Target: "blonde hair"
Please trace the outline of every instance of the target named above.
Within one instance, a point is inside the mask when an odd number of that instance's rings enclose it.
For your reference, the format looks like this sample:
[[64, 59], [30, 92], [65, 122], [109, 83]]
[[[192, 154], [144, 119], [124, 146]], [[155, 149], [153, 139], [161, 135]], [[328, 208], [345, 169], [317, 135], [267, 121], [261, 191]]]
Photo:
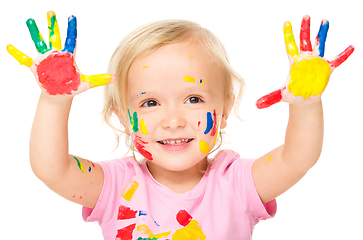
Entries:
[[[113, 73], [117, 76], [117, 81], [114, 83], [105, 87], [105, 100], [103, 112], [104, 118], [107, 124], [117, 131], [117, 148], [119, 144], [119, 140], [121, 136], [125, 131], [114, 126], [111, 121], [113, 114], [116, 114], [122, 123], [126, 124], [128, 120], [127, 96], [128, 82], [127, 78], [129, 69], [133, 61], [138, 57], [145, 54], [150, 54], [165, 45], [176, 43], [191, 39], [202, 47], [206, 53], [210, 55], [220, 67], [225, 80], [225, 90], [224, 94], [225, 102], [229, 101], [232, 105], [236, 95], [234, 110], [236, 116], [240, 119], [238, 111], [244, 87], [244, 80], [239, 74], [235, 72], [229, 62], [227, 54], [224, 47], [220, 41], [213, 33], [194, 22], [183, 20], [164, 20], [149, 23], [136, 29], [125, 37], [120, 43], [111, 58], [108, 68], [108, 72]], [[130, 141], [130, 137], [126, 137], [126, 144], [130, 149], [134, 150]]]

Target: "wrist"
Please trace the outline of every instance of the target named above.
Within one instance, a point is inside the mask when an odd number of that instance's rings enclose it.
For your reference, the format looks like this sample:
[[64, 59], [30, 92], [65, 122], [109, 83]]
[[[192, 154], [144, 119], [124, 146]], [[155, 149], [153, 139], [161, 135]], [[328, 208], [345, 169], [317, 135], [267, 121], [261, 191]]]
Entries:
[[48, 104], [60, 106], [65, 105], [70, 105], [72, 102], [74, 96], [72, 95], [50, 95], [47, 93], [43, 91], [42, 91], [40, 95], [40, 96], [39, 100], [42, 101], [49, 103]]

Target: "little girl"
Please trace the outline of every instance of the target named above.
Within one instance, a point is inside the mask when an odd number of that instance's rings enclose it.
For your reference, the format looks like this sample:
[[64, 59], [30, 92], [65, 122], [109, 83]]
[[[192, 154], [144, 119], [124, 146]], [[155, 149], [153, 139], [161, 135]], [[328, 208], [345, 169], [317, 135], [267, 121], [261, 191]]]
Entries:
[[[302, 21], [300, 37], [300, 53], [296, 46], [290, 22], [284, 23], [284, 37], [291, 68], [288, 78], [282, 88], [257, 100], [257, 107], [264, 108], [281, 101], [289, 103], [289, 120], [284, 144], [257, 159], [243, 159], [233, 150], [220, 150], [213, 159], [208, 157], [221, 141], [221, 130], [226, 127], [228, 117], [233, 107], [237, 115], [243, 87], [243, 80], [230, 65], [223, 45], [211, 32], [192, 22], [179, 20], [159, 21], [148, 24], [137, 29], [122, 40], [112, 57], [109, 67], [110, 74], [104, 74], [88, 76], [81, 74], [74, 61], [77, 34], [75, 16], [70, 16], [66, 43], [62, 50], [56, 15], [50, 10], [48, 14], [49, 32], [49, 49], [45, 44], [33, 19], [28, 19], [27, 24], [39, 54], [34, 60], [10, 45], [6, 48], [14, 58], [31, 69], [42, 90], [33, 125], [30, 144], [30, 160], [33, 171], [49, 188], [70, 201], [83, 205], [83, 216], [86, 221], [98, 221], [107, 240], [150, 239], [250, 239], [255, 225], [260, 221], [274, 216], [276, 211], [275, 198], [297, 183], [317, 161], [321, 152], [323, 135], [323, 116], [321, 96], [334, 69], [347, 59], [354, 49], [352, 45], [330, 62], [324, 58], [324, 48], [328, 27], [328, 21], [323, 21], [314, 46], [310, 42], [310, 18], [306, 15]], [[106, 100], [104, 110], [105, 119], [109, 123], [113, 114], [118, 117], [129, 142], [131, 151], [137, 150], [145, 158], [137, 162], [133, 156], [96, 163], [68, 154], [68, 118], [73, 96], [90, 88], [105, 85]]]

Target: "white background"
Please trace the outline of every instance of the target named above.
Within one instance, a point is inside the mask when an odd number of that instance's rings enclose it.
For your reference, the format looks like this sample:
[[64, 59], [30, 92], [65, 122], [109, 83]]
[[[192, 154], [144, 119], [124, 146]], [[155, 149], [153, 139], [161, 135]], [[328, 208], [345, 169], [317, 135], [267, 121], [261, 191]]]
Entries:
[[[363, 85], [362, 68], [363, 47], [362, 8], [359, 0], [336, 1], [332, 0], [278, 1], [199, 1], [195, 0], [171, 1], [110, 1], [106, 0], [86, 1], [24, 1], [13, 0], [0, 3], [1, 36], [0, 40], [1, 82], [0, 107], [0, 149], [1, 156], [0, 239], [36, 239], [40, 240], [73, 239], [103, 239], [98, 223], [84, 223], [81, 217], [81, 206], [64, 200], [46, 187], [32, 172], [28, 158], [28, 149], [30, 130], [40, 91], [30, 71], [16, 62], [6, 51], [6, 44], [12, 44], [33, 58], [37, 53], [25, 23], [28, 18], [35, 18], [44, 39], [48, 38], [46, 11], [55, 10], [63, 40], [66, 36], [67, 17], [72, 14], [78, 17], [78, 33], [77, 64], [84, 74], [97, 74], [105, 72], [110, 58], [117, 45], [126, 34], [142, 24], [155, 20], [177, 18], [195, 21], [214, 32], [226, 46], [232, 65], [246, 79], [246, 90], [240, 110], [244, 123], [231, 116], [226, 130], [229, 135], [227, 141], [232, 143], [224, 147], [234, 149], [244, 157], [258, 157], [283, 143], [288, 115], [288, 105], [281, 103], [260, 111], [254, 105], [256, 100], [263, 95], [275, 90], [284, 82], [288, 72], [288, 62], [284, 45], [282, 28], [284, 21], [288, 20], [292, 23], [297, 43], [301, 19], [306, 13], [311, 16], [311, 36], [313, 41], [317, 33], [321, 19], [330, 19], [330, 28], [326, 44], [326, 58], [331, 59], [351, 44], [355, 45], [356, 50], [350, 58], [334, 72], [323, 97], [325, 116], [325, 142], [320, 160], [298, 184], [278, 198], [278, 210], [275, 218], [261, 222], [256, 226], [253, 239], [287, 239], [363, 239], [362, 200], [363, 171], [362, 142], [363, 129], [362, 98]], [[70, 117], [70, 153], [95, 161], [99, 161], [121, 157], [126, 153], [124, 145], [112, 153], [115, 139], [113, 133], [102, 121], [101, 112], [103, 97], [102, 87], [85, 92], [75, 98]]]

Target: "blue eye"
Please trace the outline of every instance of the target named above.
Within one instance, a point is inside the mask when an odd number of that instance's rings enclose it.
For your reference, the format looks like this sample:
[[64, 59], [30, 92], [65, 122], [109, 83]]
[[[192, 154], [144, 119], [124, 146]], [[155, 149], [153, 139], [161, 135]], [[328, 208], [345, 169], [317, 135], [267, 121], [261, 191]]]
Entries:
[[149, 101], [145, 101], [142, 105], [142, 107], [154, 107], [160, 105], [154, 100], [147, 100]]
[[201, 98], [197, 97], [191, 97], [187, 99], [186, 103], [196, 104], [197, 103], [203, 102]]

